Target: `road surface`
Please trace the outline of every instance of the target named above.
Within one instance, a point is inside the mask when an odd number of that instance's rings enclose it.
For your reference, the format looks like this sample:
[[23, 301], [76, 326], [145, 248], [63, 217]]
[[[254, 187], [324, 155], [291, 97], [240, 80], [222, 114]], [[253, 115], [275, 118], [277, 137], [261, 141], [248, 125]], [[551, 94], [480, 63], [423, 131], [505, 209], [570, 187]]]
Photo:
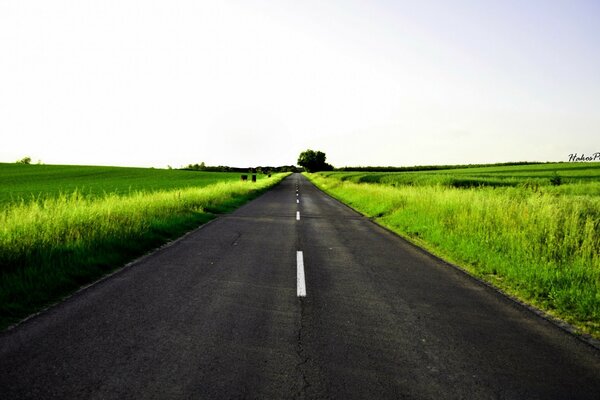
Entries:
[[303, 177], [295, 173], [269, 192], [232, 213], [218, 219], [7, 332], [0, 334], [0, 397], [4, 399], [221, 399], [240, 398], [287, 399], [355, 398], [390, 399], [600, 399], [600, 352], [509, 300], [376, 225], [316, 189]]

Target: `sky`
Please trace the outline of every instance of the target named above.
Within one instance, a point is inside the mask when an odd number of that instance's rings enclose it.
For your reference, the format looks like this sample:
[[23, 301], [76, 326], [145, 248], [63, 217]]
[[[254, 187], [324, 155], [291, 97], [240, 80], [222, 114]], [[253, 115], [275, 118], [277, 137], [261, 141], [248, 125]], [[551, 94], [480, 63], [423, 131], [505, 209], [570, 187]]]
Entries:
[[567, 161], [570, 153], [591, 154], [600, 149], [600, 1], [567, 0], [439, 1], [329, 0], [307, 1], [218, 0], [0, 0], [0, 162], [13, 162], [26, 156], [47, 164], [112, 165], [166, 168], [204, 162], [208, 165], [250, 166], [295, 164], [300, 152], [308, 148], [323, 151], [333, 166], [470, 164], [517, 161]]

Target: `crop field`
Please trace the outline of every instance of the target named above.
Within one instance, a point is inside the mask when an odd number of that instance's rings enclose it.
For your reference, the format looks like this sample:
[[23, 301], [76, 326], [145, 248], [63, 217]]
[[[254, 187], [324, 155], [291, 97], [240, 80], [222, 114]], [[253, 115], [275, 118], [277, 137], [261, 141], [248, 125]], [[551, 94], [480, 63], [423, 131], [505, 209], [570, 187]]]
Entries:
[[[571, 194], [580, 193], [584, 195], [599, 195], [600, 169], [599, 163], [560, 163], [558, 164], [536, 164], [517, 166], [492, 166], [488, 167], [409, 172], [391, 172], [387, 173], [375, 172], [335, 172], [331, 176], [343, 181], [347, 180], [358, 183], [380, 183], [394, 186], [405, 185], [427, 186], [439, 184], [444, 186], [460, 188], [471, 187], [514, 187], [525, 186], [536, 189], [556, 186], [551, 189], [556, 193], [567, 193]], [[556, 176], [560, 177], [560, 185], [552, 185], [550, 179]], [[322, 173], [323, 176], [328, 176], [332, 173]]]
[[19, 166], [0, 164], [0, 180], [2, 184], [0, 210], [0, 329], [5, 327], [55, 301], [123, 264], [209, 220], [216, 214], [229, 211], [263, 192], [281, 180], [286, 174], [277, 174], [270, 178], [261, 175], [257, 182], [241, 182], [239, 173], [213, 173], [186, 171], [100, 167], [36, 166]]
[[560, 163], [415, 172], [382, 173], [372, 172], [326, 172], [307, 175], [317, 186], [402, 236], [498, 287], [502, 290], [576, 326], [582, 332], [600, 338], [600, 163]]
[[240, 179], [240, 173], [210, 172], [137, 168], [84, 166], [36, 165], [8, 164], [0, 163], [0, 206], [16, 202], [37, 200], [71, 194], [76, 191], [87, 197], [100, 197], [106, 194], [126, 195], [138, 191], [150, 192], [161, 190], [171, 190], [192, 187], [198, 187], [225, 181], [236, 181]]

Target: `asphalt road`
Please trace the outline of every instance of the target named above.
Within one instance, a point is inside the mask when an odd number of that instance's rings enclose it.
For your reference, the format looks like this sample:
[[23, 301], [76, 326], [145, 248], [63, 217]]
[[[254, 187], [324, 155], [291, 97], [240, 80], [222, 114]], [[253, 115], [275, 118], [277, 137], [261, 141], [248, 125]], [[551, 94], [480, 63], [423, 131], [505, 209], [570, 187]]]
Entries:
[[[0, 336], [0, 399], [176, 399], [253, 398], [490, 399], [600, 399], [600, 352], [516, 304], [374, 224], [325, 195], [296, 173], [266, 194], [232, 213], [216, 220]], [[303, 254], [306, 297], [297, 297], [297, 251]]]

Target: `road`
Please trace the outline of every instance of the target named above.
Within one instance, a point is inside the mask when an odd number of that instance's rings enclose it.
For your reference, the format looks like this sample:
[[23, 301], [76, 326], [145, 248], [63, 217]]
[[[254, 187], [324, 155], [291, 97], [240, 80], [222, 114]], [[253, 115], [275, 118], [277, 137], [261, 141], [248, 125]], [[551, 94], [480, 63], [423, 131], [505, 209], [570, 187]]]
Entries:
[[[518, 305], [385, 230], [319, 191], [301, 175], [294, 174], [270, 191], [232, 213], [218, 219], [16, 327], [0, 335], [0, 398], [5, 399], [220, 399], [241, 398], [288, 399], [355, 398], [396, 399], [600, 399], [600, 352]], [[299, 297], [298, 275], [299, 260], [304, 266], [305, 296]]]

